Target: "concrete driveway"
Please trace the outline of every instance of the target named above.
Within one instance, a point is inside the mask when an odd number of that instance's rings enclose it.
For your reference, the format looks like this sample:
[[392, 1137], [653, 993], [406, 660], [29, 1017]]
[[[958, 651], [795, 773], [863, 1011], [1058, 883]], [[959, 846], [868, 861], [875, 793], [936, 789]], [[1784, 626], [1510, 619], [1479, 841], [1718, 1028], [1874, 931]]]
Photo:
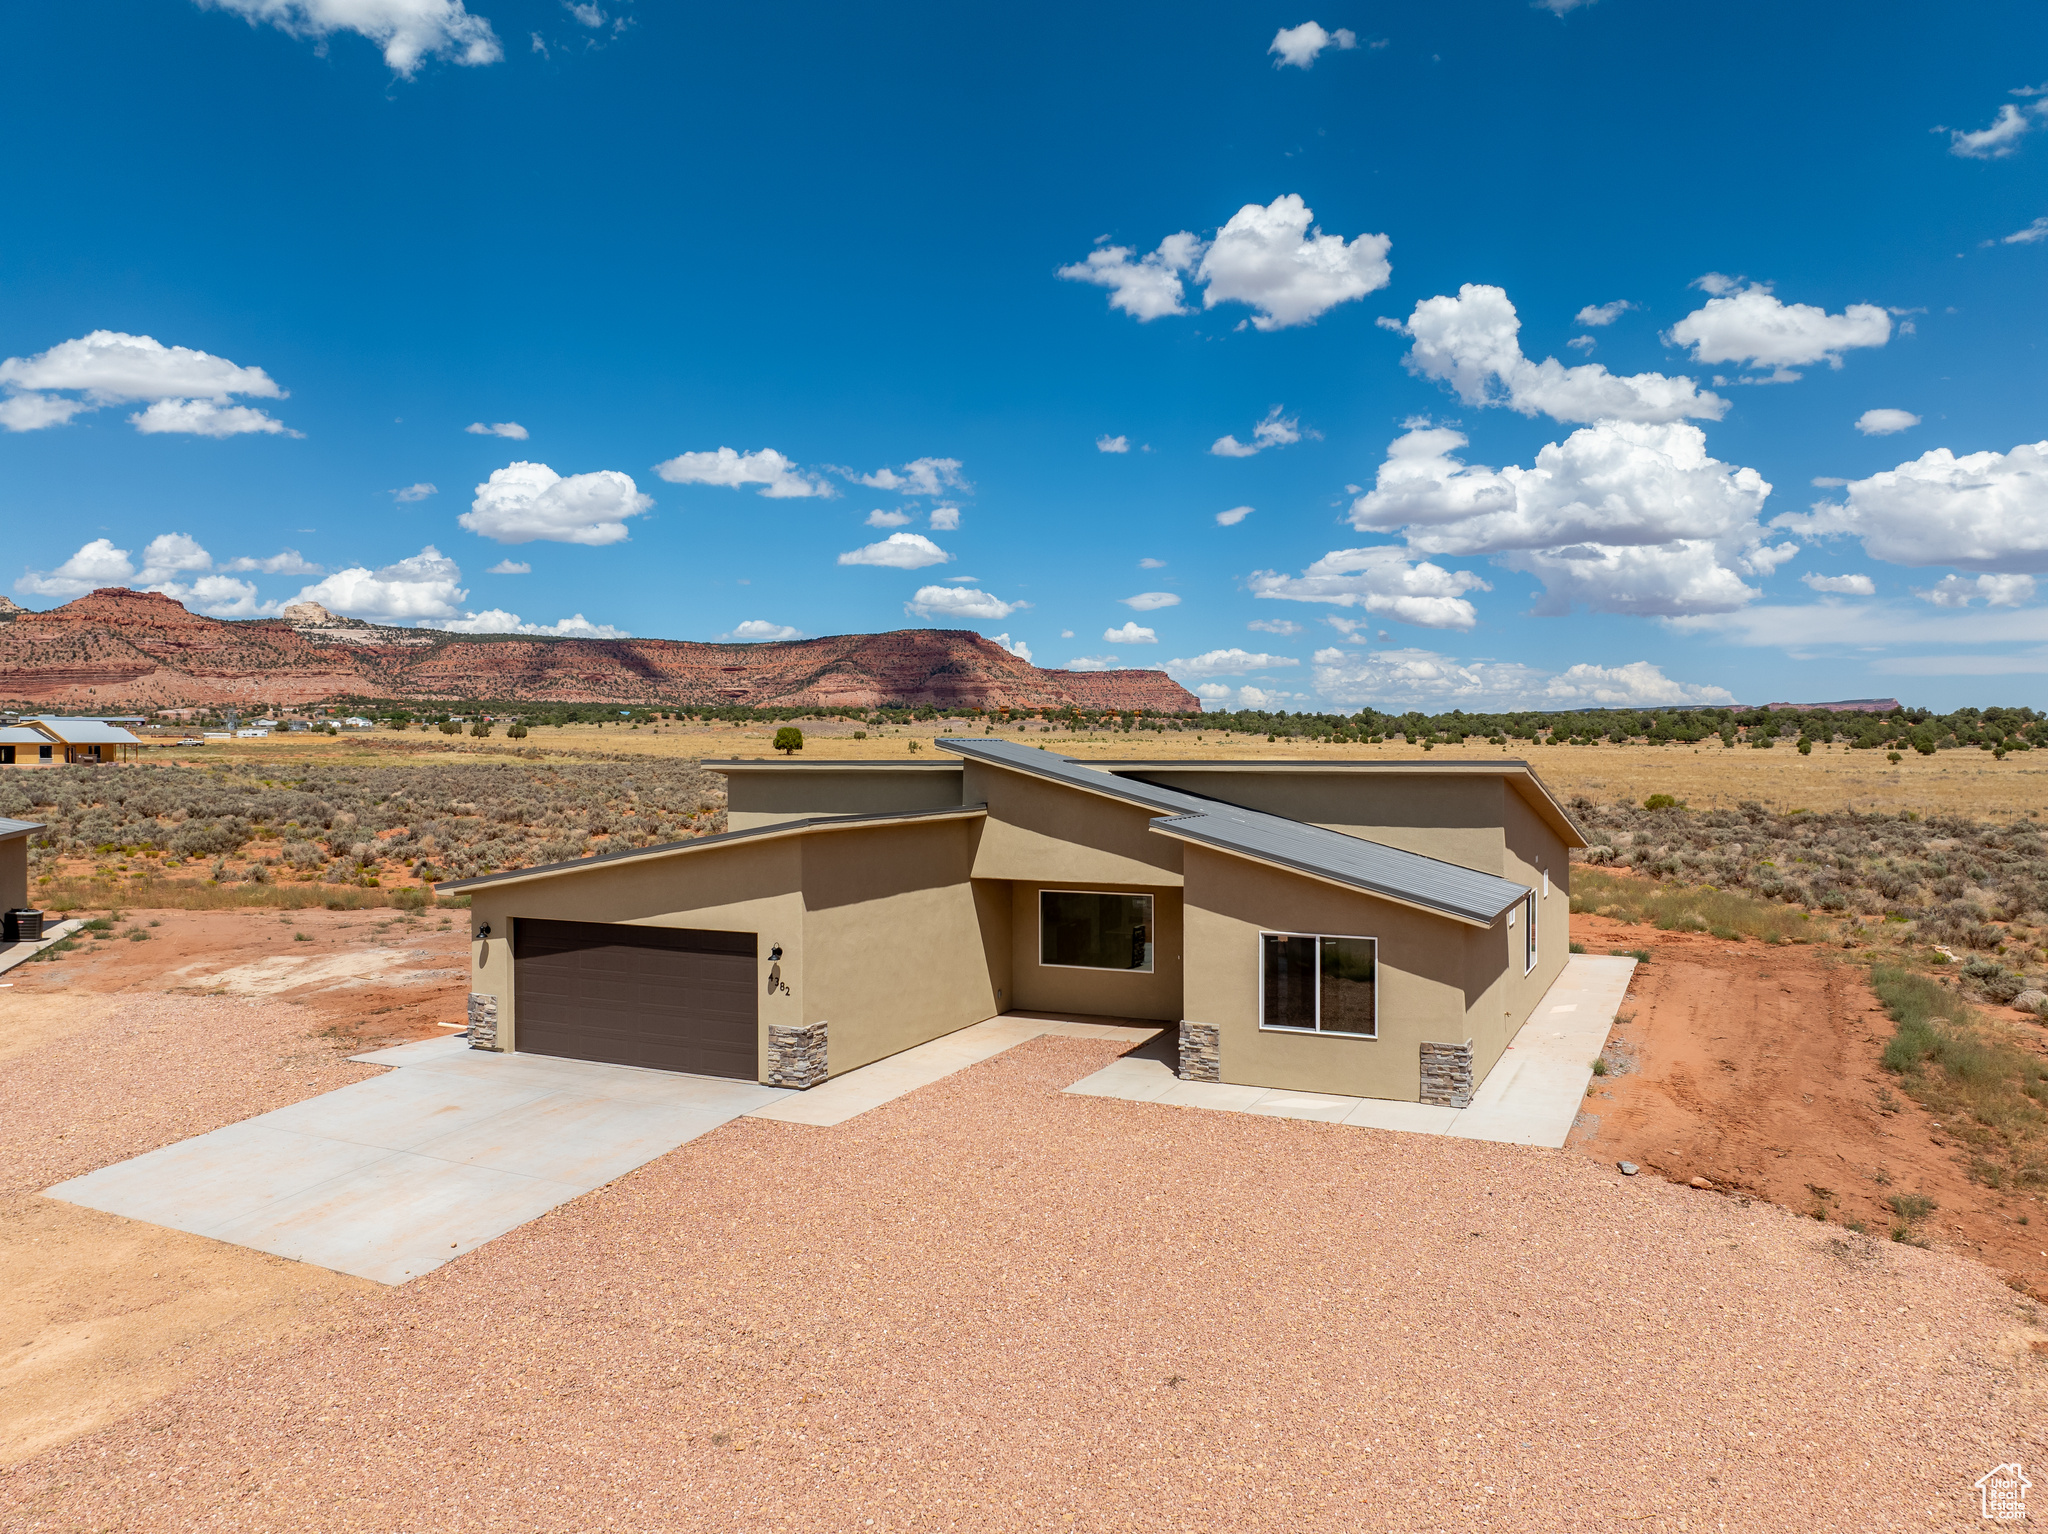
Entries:
[[56, 1185], [46, 1195], [97, 1210], [215, 1238], [388, 1284], [405, 1282], [736, 1117], [795, 1094], [758, 1084], [535, 1056], [476, 1052], [458, 1037], [404, 1045], [354, 1058], [399, 1069]]

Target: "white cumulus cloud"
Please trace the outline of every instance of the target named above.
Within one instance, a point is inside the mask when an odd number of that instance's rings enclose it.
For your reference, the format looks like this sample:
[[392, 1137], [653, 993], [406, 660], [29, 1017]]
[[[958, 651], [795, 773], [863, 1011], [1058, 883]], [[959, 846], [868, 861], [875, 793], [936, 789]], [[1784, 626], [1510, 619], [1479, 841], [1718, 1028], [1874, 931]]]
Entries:
[[1314, 655], [1315, 686], [1326, 699], [1351, 706], [1491, 709], [1654, 706], [1676, 704], [1725, 705], [1737, 701], [1724, 687], [1675, 682], [1652, 663], [1638, 661], [1612, 667], [1580, 663], [1554, 673], [1520, 663], [1458, 659], [1416, 647], [1360, 653], [1331, 648]]
[[895, 528], [907, 525], [913, 519], [910, 513], [898, 510], [887, 510], [878, 508], [871, 511], [865, 519], [865, 525], [883, 528]]
[[129, 418], [142, 433], [178, 433], [222, 437], [252, 433], [298, 435], [257, 408], [230, 403], [237, 396], [284, 398], [286, 392], [259, 367], [244, 367], [200, 350], [164, 345], [149, 336], [101, 330], [59, 344], [40, 354], [0, 360], [0, 386], [8, 395], [0, 405], [0, 425], [18, 432], [63, 424], [79, 413], [115, 404], [147, 402], [146, 408]]
[[461, 0], [198, 0], [198, 4], [241, 16], [253, 26], [264, 22], [294, 36], [321, 39], [340, 31], [357, 33], [381, 48], [386, 64], [398, 75], [411, 79], [428, 57], [440, 57], [468, 67], [500, 62], [503, 51], [488, 19], [468, 13]]
[[1283, 406], [1276, 405], [1255, 425], [1250, 443], [1242, 443], [1233, 435], [1226, 435], [1216, 440], [1208, 450], [1212, 455], [1239, 458], [1251, 457], [1269, 448], [1295, 444], [1302, 439], [1298, 418], [1282, 417]]
[[1973, 601], [1982, 600], [1989, 607], [2018, 607], [2030, 602], [2036, 594], [2036, 578], [2026, 574], [1983, 574], [1971, 579], [1949, 574], [1930, 589], [1916, 589], [1915, 594], [1937, 607], [1950, 608], [1968, 607]]
[[668, 483], [697, 484], [737, 488], [753, 484], [764, 487], [757, 493], [768, 498], [830, 497], [838, 493], [823, 480], [803, 473], [792, 459], [772, 448], [744, 454], [725, 446], [713, 451], [687, 452], [655, 465], [655, 472]]
[[450, 632], [467, 633], [516, 634], [543, 637], [598, 639], [618, 639], [629, 637], [627, 631], [591, 622], [580, 613], [548, 625], [524, 622], [518, 614], [499, 609], [490, 609], [446, 619], [421, 619], [416, 626]]
[[940, 586], [926, 586], [919, 589], [905, 607], [906, 613], [918, 617], [961, 619], [977, 621], [999, 621], [1031, 605], [1027, 602], [1006, 602], [988, 593], [971, 588]]
[[897, 532], [879, 542], [839, 554], [836, 563], [847, 566], [869, 566], [912, 570], [950, 561], [955, 557], [921, 534]]
[[236, 405], [222, 406], [206, 399], [158, 400], [128, 418], [142, 434], [183, 434], [219, 438], [248, 434], [279, 434], [297, 437], [302, 435], [255, 407]]
[[1298, 659], [1259, 652], [1250, 652], [1238, 647], [1211, 650], [1195, 657], [1175, 658], [1165, 662], [1165, 669], [1172, 675], [1202, 678], [1223, 675], [1240, 675], [1251, 672], [1300, 666]]
[[1728, 363], [1771, 371], [1765, 382], [1791, 382], [1802, 376], [1793, 369], [1822, 361], [1839, 370], [1845, 350], [1884, 346], [1891, 336], [1891, 317], [1882, 306], [1850, 303], [1840, 315], [1809, 304], [1784, 304], [1761, 282], [1738, 288], [1734, 280], [1711, 272], [1696, 283], [1714, 296], [1671, 328], [1664, 338], [1668, 344], [1691, 348], [1695, 362]]
[[864, 486], [892, 491], [909, 496], [938, 496], [950, 490], [969, 493], [973, 488], [963, 475], [961, 462], [955, 459], [926, 457], [914, 460], [898, 469], [884, 467], [870, 474], [856, 474], [846, 471], [848, 476]]
[[1905, 410], [1886, 408], [1866, 410], [1855, 422], [1856, 430], [1867, 436], [1895, 434], [1916, 427], [1923, 422], [1921, 417]]
[[1206, 243], [1187, 230], [1169, 236], [1152, 252], [1140, 258], [1132, 246], [1101, 246], [1082, 262], [1059, 268], [1059, 277], [1109, 288], [1111, 305], [1143, 321], [1189, 313], [1183, 279], [1203, 287], [1203, 308], [1239, 302], [1254, 310], [1250, 324], [1263, 332], [1310, 323], [1333, 307], [1385, 287], [1390, 280], [1389, 236], [1365, 233], [1349, 241], [1314, 226], [1313, 212], [1298, 194], [1284, 194], [1268, 205], [1246, 204]]
[[1128, 598], [1120, 599], [1121, 603], [1139, 612], [1154, 611], [1179, 605], [1181, 601], [1180, 595], [1168, 592], [1151, 591], [1139, 593]]
[[1968, 130], [1938, 128], [1934, 131], [1950, 133], [1950, 152], [1958, 157], [1984, 159], [2001, 158], [2013, 154], [2025, 136], [2039, 126], [2044, 115], [2048, 115], [2048, 101], [2036, 100], [2023, 107], [2010, 103], [2002, 104], [1991, 123], [1981, 130]]
[[1135, 620], [1131, 620], [1119, 627], [1106, 629], [1101, 637], [1108, 642], [1126, 644], [1152, 644], [1158, 642], [1156, 631], [1150, 628], [1140, 626]]
[[1391, 545], [1333, 551], [1310, 565], [1298, 576], [1285, 576], [1270, 570], [1252, 572], [1246, 583], [1254, 597], [1324, 603], [1355, 608], [1421, 627], [1467, 629], [1477, 625], [1477, 613], [1466, 592], [1492, 589], [1481, 577], [1469, 571], [1452, 571], [1430, 562], [1413, 562], [1404, 551]]
[[1255, 512], [1252, 506], [1239, 506], [1217, 513], [1214, 520], [1220, 526], [1236, 526]]
[[1574, 323], [1582, 327], [1599, 328], [1612, 324], [1623, 314], [1640, 306], [1628, 300], [1615, 300], [1604, 304], [1584, 306], [1577, 312]]
[[1800, 577], [1802, 582], [1817, 593], [1843, 595], [1872, 596], [1877, 591], [1871, 576], [1861, 574], [1830, 576], [1809, 572]]
[[531, 573], [532, 567], [530, 563], [512, 560], [509, 556], [488, 569], [487, 573], [497, 575], [522, 575]]
[[468, 591], [460, 586], [461, 572], [456, 563], [428, 544], [420, 553], [376, 570], [356, 565], [333, 573], [317, 584], [304, 587], [292, 601], [317, 603], [331, 611], [357, 617], [405, 620], [461, 618]]
[[1313, 213], [1298, 194], [1285, 194], [1264, 207], [1247, 203], [1219, 231], [1196, 271], [1196, 280], [1204, 284], [1204, 309], [1222, 302], [1239, 302], [1253, 308], [1252, 327], [1265, 332], [1310, 323], [1331, 308], [1387, 286], [1392, 275], [1387, 256], [1392, 241], [1385, 234], [1363, 234], [1348, 242], [1313, 225]]
[[521, 441], [528, 440], [529, 430], [519, 423], [510, 421], [495, 423], [476, 421], [464, 428], [467, 434], [486, 435]]
[[296, 549], [284, 549], [277, 554], [265, 557], [241, 556], [230, 560], [219, 566], [220, 570], [231, 572], [252, 572], [273, 575], [305, 576], [324, 574], [323, 567], [306, 559]]
[[2002, 238], [2001, 244], [2036, 244], [2048, 239], [2048, 216], [2035, 218], [2029, 225]]
[[398, 503], [416, 503], [438, 493], [438, 486], [429, 482], [417, 482], [409, 486], [395, 489], [390, 492]]
[[1356, 34], [1342, 27], [1329, 32], [1312, 20], [1295, 27], [1279, 29], [1269, 47], [1269, 53], [1276, 55], [1274, 68], [1290, 66], [1306, 70], [1312, 66], [1318, 54], [1333, 45], [1341, 51], [1355, 49], [1357, 45]]
[[1959, 456], [1942, 447], [1894, 468], [1848, 483], [1843, 501], [1815, 503], [1809, 515], [1783, 514], [1771, 524], [1807, 536], [1853, 535], [1871, 557], [1904, 566], [1950, 566], [1994, 572], [2048, 573], [2048, 440], [2014, 447], [2007, 453], [1989, 451]]
[[716, 636], [720, 641], [754, 642], [788, 641], [803, 637], [802, 631], [794, 626], [777, 624], [764, 620], [755, 619], [738, 622], [730, 632]]
[[1027, 663], [1032, 661], [1032, 651], [1022, 639], [1013, 640], [1008, 632], [991, 636], [991, 641]]
[[1124, 454], [1129, 452], [1130, 446], [1128, 437], [1124, 435], [1111, 436], [1106, 434], [1098, 436], [1094, 444], [1099, 452], [1111, 454]]
[[961, 515], [959, 507], [948, 504], [941, 504], [932, 509], [928, 518], [928, 525], [935, 531], [953, 531], [959, 528]]
[[1743, 577], [1766, 574], [1797, 551], [1793, 545], [1766, 546], [1758, 515], [1772, 488], [1754, 469], [1732, 467], [1707, 455], [1704, 434], [1692, 425], [1602, 421], [1540, 450], [1531, 468], [1467, 466], [1454, 455], [1467, 439], [1449, 427], [1415, 427], [1393, 443], [1373, 489], [1353, 503], [1350, 521], [1362, 530], [1401, 533], [1413, 554], [1484, 555], [1543, 580], [1547, 594], [1538, 611], [1560, 614], [1578, 602], [1600, 611], [1666, 616], [1737, 608], [1760, 594]]
[[1464, 403], [1475, 406], [1501, 405], [1524, 415], [1546, 414], [1567, 423], [1607, 420], [1666, 422], [1690, 417], [1719, 420], [1729, 402], [1699, 389], [1694, 379], [1653, 373], [1617, 376], [1598, 363], [1568, 367], [1554, 358], [1534, 363], [1524, 356], [1519, 343], [1519, 316], [1504, 289], [1490, 285], [1464, 284], [1456, 297], [1440, 295], [1418, 302], [1406, 324], [1383, 319], [1380, 324], [1409, 336], [1413, 343], [1403, 363], [1413, 374], [1450, 385]]
[[1101, 656], [1084, 656], [1074, 657], [1069, 660], [1065, 669], [1084, 672], [1109, 670], [1120, 660], [1115, 654]]
[[1270, 633], [1282, 636], [1295, 636], [1307, 631], [1303, 625], [1285, 619], [1259, 619], [1249, 621], [1246, 626], [1248, 630]]
[[126, 585], [137, 573], [127, 551], [115, 547], [109, 539], [102, 537], [84, 544], [68, 559], [51, 571], [29, 571], [15, 583], [15, 589], [22, 594], [66, 598], [81, 596], [101, 587]]
[[625, 540], [629, 535], [624, 519], [646, 512], [655, 503], [638, 489], [631, 477], [621, 471], [603, 470], [563, 477], [541, 462], [514, 461], [477, 486], [471, 509], [457, 518], [459, 525], [478, 535], [509, 544], [542, 540], [601, 547]]
[[1167, 236], [1155, 251], [1140, 257], [1132, 246], [1106, 245], [1098, 247], [1084, 261], [1059, 268], [1056, 274], [1063, 279], [1090, 283], [1110, 290], [1109, 305], [1143, 322], [1192, 312], [1186, 305], [1182, 274], [1193, 268], [1205, 246], [1194, 234], [1185, 231]]

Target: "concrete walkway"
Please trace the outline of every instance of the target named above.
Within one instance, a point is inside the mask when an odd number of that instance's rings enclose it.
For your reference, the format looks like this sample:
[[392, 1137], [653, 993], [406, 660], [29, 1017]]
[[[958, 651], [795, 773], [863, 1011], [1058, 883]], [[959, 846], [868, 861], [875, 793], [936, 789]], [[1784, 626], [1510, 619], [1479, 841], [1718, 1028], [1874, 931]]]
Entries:
[[1528, 1145], [1563, 1147], [1592, 1078], [1592, 1062], [1603, 1048], [1637, 961], [1628, 958], [1574, 955], [1465, 1109], [1235, 1085], [1180, 1081], [1163, 1051], [1142, 1051], [1119, 1060], [1068, 1088], [1070, 1093]]
[[0, 942], [0, 974], [27, 962], [37, 954], [81, 930], [84, 925], [83, 919], [71, 918], [46, 927], [43, 939], [35, 941]]
[[391, 1284], [418, 1276], [749, 1111], [795, 1094], [751, 1083], [536, 1056], [476, 1052], [454, 1037], [409, 1044], [353, 1058], [400, 1069], [91, 1173], [45, 1191], [54, 1198]]

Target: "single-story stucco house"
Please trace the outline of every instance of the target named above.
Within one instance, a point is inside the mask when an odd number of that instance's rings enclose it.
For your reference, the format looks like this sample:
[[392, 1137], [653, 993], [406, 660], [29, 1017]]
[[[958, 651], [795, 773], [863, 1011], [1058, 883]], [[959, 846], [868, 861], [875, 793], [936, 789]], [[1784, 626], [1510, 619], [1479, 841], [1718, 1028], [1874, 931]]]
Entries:
[[1184, 1078], [1345, 1095], [1464, 1105], [1566, 963], [1570, 849], [1587, 843], [1566, 812], [1523, 761], [1081, 761], [1005, 739], [943, 739], [946, 758], [895, 762], [759, 760], [706, 763], [729, 779], [728, 830], [720, 835], [440, 884], [472, 898], [472, 1044], [806, 1087], [1006, 1011], [1157, 1021], [1177, 1031]]

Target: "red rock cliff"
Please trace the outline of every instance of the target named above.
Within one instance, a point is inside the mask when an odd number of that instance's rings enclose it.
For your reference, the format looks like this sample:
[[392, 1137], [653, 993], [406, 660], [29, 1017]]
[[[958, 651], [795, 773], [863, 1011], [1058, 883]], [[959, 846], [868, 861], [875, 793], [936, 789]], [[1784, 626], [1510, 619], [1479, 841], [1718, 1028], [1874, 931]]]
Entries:
[[278, 619], [223, 621], [195, 615], [167, 596], [107, 587], [49, 612], [22, 612], [0, 624], [0, 700], [42, 707], [106, 710], [250, 702], [297, 704], [344, 696], [416, 699], [488, 698], [554, 702], [656, 702], [787, 707], [919, 706], [1030, 709], [1070, 707], [1196, 712], [1200, 701], [1161, 671], [1131, 670], [1083, 673], [1040, 670], [972, 631], [916, 630], [760, 644], [715, 644], [643, 639], [602, 640], [456, 635], [433, 630], [387, 628], [334, 617], [309, 606]]

